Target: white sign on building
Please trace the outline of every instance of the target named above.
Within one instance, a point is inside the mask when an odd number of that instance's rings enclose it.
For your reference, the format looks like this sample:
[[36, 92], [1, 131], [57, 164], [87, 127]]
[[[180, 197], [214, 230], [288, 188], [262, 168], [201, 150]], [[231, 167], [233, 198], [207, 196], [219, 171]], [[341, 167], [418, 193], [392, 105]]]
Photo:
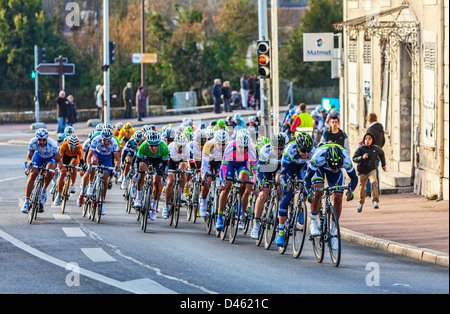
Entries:
[[332, 61], [333, 57], [334, 41], [334, 33], [303, 33], [303, 62], [324, 61]]

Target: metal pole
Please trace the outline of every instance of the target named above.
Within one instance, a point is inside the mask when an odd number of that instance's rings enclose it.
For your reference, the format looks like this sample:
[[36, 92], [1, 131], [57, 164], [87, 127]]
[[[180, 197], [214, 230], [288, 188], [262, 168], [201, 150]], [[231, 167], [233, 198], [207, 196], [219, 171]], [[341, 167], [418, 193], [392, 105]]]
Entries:
[[36, 45], [34, 45], [35, 67], [34, 66], [35, 72], [35, 122], [37, 123], [41, 122], [38, 120], [40, 119], [39, 114], [40, 107], [39, 100], [39, 91], [38, 76], [38, 72], [36, 69], [38, 65], [38, 46]]
[[[141, 0], [141, 54], [143, 55], [145, 52], [145, 0]], [[146, 82], [145, 78], [146, 74], [146, 64], [143, 62], [141, 62], [141, 84], [144, 88], [144, 95], [146, 92]], [[148, 110], [147, 101], [146, 103], [145, 110], [146, 116], [148, 116]]]
[[278, 61], [278, 18], [277, 20], [278, 13], [277, 0], [271, 0], [271, 27], [272, 45], [271, 43], [272, 51], [272, 58], [271, 62], [272, 66], [271, 74], [272, 78], [272, 98], [273, 126], [273, 132], [278, 134], [279, 130], [279, 84]]
[[[268, 88], [269, 87], [268, 80], [260, 79], [260, 109], [262, 113], [262, 117], [260, 134], [263, 136], [270, 136], [270, 122]], [[264, 40], [268, 38], [267, 29], [267, 0], [258, 0], [258, 14], [259, 36], [259, 40]]]
[[103, 100], [106, 105], [103, 114], [103, 123], [110, 123], [110, 74], [109, 65], [110, 67], [109, 60], [109, 0], [103, 0], [103, 36], [104, 64], [108, 66], [106, 71], [104, 71], [104, 95], [103, 93], [104, 98]]

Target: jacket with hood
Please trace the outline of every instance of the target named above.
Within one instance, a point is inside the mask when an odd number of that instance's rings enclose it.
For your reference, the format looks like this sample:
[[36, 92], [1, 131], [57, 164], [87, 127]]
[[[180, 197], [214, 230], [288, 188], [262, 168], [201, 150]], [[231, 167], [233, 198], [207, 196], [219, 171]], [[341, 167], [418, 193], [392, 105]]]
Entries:
[[371, 133], [373, 136], [374, 144], [378, 145], [379, 147], [383, 148], [383, 147], [385, 143], [385, 139], [384, 132], [382, 124], [376, 121], [371, 124], [370, 125], [367, 130], [367, 133]]
[[[371, 136], [373, 140], [373, 143], [375, 143], [375, 139], [374, 135], [370, 133], [365, 133], [362, 144], [355, 152], [352, 158], [353, 162], [357, 163], [357, 170], [358, 174], [367, 174], [373, 170], [375, 170], [377, 166], [377, 160], [379, 159], [383, 168], [386, 164], [384, 152], [380, 146], [373, 144], [370, 146], [365, 146], [365, 140], [366, 136]], [[364, 159], [363, 157], [365, 153], [368, 153], [368, 158]]]

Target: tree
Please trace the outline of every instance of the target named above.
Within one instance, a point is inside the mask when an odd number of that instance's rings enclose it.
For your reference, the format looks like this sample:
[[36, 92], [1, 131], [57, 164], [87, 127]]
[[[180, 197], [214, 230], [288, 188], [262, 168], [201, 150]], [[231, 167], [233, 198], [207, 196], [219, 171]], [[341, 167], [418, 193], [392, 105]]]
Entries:
[[303, 33], [334, 32], [332, 24], [337, 22], [342, 21], [342, 0], [310, 0], [309, 7], [299, 25], [294, 31], [291, 37], [286, 44], [280, 51], [280, 75], [285, 78], [291, 81], [298, 87], [311, 87], [332, 86], [339, 83], [335, 80], [331, 79], [331, 66], [330, 62], [303, 62]]

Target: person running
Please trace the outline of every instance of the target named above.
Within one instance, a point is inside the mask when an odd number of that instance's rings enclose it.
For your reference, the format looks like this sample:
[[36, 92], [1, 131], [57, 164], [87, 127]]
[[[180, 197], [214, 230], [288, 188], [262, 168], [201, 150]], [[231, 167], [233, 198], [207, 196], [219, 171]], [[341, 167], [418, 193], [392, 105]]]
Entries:
[[[48, 169], [55, 170], [57, 174], [63, 165], [56, 141], [49, 137], [48, 129], [41, 128], [35, 131], [35, 137], [30, 140], [28, 147], [28, 152], [25, 161], [26, 173], [28, 176], [28, 180], [26, 186], [26, 191], [25, 202], [22, 207], [22, 213], [28, 213], [29, 205], [29, 199], [33, 189], [35, 181], [38, 175], [39, 170], [35, 168], [30, 168], [34, 165], [41, 167], [43, 166]], [[45, 177], [41, 196], [39, 212], [44, 212], [43, 206], [47, 199], [47, 188], [53, 177], [53, 172], [48, 172]], [[29, 168], [30, 170], [28, 175]]]
[[152, 181], [152, 199], [150, 215], [151, 221], [156, 219], [157, 202], [160, 196], [162, 190], [162, 186], [165, 182], [164, 176], [169, 158], [169, 150], [167, 145], [161, 138], [160, 132], [150, 130], [145, 134], [146, 140], [139, 148], [136, 155], [137, 157], [136, 163], [138, 167], [138, 185], [136, 198], [134, 204], [138, 208], [142, 207], [142, 192], [144, 184], [145, 174], [150, 165], [156, 173]]

